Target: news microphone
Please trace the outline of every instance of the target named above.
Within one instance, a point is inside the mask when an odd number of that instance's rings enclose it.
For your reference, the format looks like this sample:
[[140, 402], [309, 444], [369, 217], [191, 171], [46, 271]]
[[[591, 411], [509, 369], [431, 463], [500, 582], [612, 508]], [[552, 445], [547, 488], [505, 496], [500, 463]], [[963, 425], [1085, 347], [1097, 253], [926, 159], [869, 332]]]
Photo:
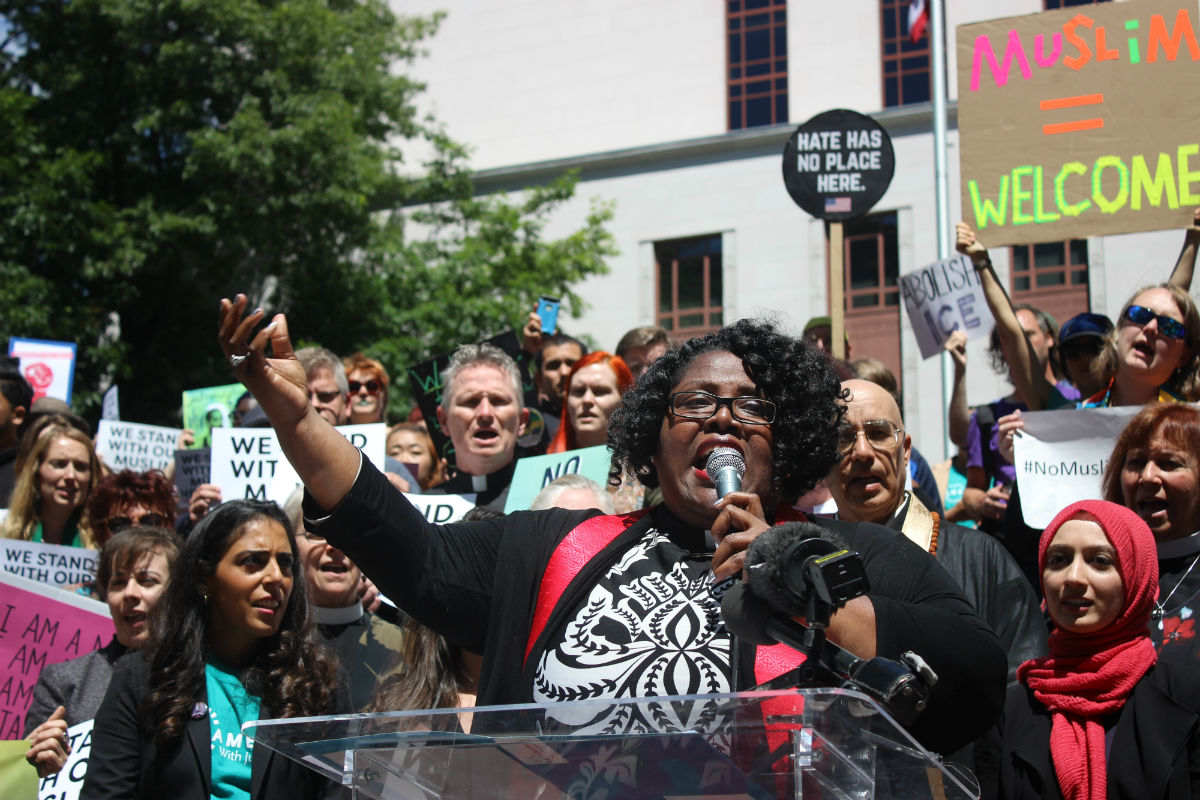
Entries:
[[727, 590], [721, 601], [722, 615], [726, 628], [743, 642], [759, 646], [784, 644], [811, 657], [799, 668], [799, 683], [809, 686], [836, 683], [861, 691], [877, 700], [902, 725], [912, 725], [927, 706], [930, 687], [937, 682], [937, 676], [921, 658], [912, 652], [904, 652], [901, 662], [879, 657], [864, 660], [822, 637], [818, 648], [814, 648], [814, 631], [775, 611], [744, 582], [738, 582]]
[[816, 593], [816, 599], [833, 609], [869, 591], [869, 582], [860, 558], [836, 533], [809, 522], [792, 522], [776, 526], [756, 537], [747, 550], [745, 563], [752, 591], [773, 608], [790, 616], [809, 615], [808, 603], [810, 594]]
[[722, 498], [731, 493], [740, 491], [744, 474], [746, 470], [746, 463], [740, 452], [733, 448], [727, 447], [719, 447], [709, 453], [705, 466], [705, 470], [710, 479], [714, 482], [718, 496]]

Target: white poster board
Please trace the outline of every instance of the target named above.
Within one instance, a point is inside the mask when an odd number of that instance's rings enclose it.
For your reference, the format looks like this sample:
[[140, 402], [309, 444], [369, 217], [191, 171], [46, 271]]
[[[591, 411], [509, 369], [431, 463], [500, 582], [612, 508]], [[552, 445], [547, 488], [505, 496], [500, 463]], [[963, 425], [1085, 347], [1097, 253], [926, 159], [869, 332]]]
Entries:
[[34, 400], [44, 396], [51, 396], [70, 404], [73, 388], [73, 377], [77, 346], [71, 342], [10, 337], [8, 355], [19, 359], [19, 369], [29, 382], [34, 391]]
[[71, 750], [63, 769], [58, 773], [43, 779], [39, 782], [38, 800], [78, 800], [87, 772], [94, 720], [86, 720], [68, 728], [67, 733]]
[[[211, 482], [219, 487], [225, 500], [244, 499], [276, 502], [282, 504], [302, 482], [283, 453], [274, 430], [270, 428], [214, 428], [212, 432], [211, 465]], [[383, 472], [387, 427], [383, 422], [374, 424], [338, 426], [337, 430]]]
[[1026, 428], [1016, 434], [1014, 441], [1014, 456], [1024, 522], [1032, 528], [1044, 529], [1059, 511], [1076, 501], [1101, 498], [1101, 480], [1116, 439], [1130, 419], [1143, 409], [1140, 405], [1115, 408], [1022, 412]]
[[944, 343], [953, 331], [962, 329], [970, 340], [988, 336], [995, 324], [983, 292], [978, 275], [969, 259], [961, 254], [956, 257], [935, 262], [913, 272], [900, 277], [900, 290], [924, 360], [942, 353]]
[[165, 470], [173, 460], [181, 429], [101, 419], [98, 426], [95, 444], [97, 453], [105, 463], [115, 471], [129, 469], [139, 473], [155, 469]]

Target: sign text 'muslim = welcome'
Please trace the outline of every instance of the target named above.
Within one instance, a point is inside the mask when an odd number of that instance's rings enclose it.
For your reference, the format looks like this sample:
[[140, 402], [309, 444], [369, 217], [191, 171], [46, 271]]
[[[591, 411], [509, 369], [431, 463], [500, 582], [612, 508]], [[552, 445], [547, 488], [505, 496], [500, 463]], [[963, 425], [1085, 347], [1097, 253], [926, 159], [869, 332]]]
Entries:
[[957, 39], [963, 216], [989, 246], [1045, 241], [1185, 226], [1200, 198], [1200, 19], [1195, 0], [1139, 0], [1088, 7], [1085, 14], [1076, 8], [960, 26]]

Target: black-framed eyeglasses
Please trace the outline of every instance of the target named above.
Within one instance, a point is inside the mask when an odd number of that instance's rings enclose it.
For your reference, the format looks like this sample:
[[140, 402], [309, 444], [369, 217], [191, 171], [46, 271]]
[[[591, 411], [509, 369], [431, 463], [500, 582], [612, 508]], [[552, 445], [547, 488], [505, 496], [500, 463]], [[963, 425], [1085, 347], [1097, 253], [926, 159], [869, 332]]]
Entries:
[[1156, 313], [1151, 309], [1138, 305], [1130, 305], [1125, 313], [1125, 318], [1132, 323], [1141, 326], [1145, 326], [1153, 320], [1157, 320], [1159, 332], [1165, 337], [1177, 340], [1185, 340], [1187, 332], [1184, 324], [1170, 317]]
[[169, 527], [169, 521], [167, 517], [161, 514], [150, 512], [135, 519], [124, 515], [107, 518], [106, 525], [109, 532], [114, 534], [137, 525], [160, 528]]
[[381, 383], [374, 379], [371, 379], [365, 382], [360, 382], [352, 379], [348, 383], [349, 393], [355, 394], [365, 387], [368, 393], [373, 394], [377, 393], [381, 388]]
[[904, 433], [903, 429], [888, 420], [869, 420], [857, 426], [849, 423], [843, 423], [838, 430], [838, 449], [840, 454], [845, 455], [852, 451], [855, 446], [860, 435], [864, 437], [868, 445], [873, 449], [880, 452], [890, 452], [898, 446]]
[[669, 396], [671, 414], [678, 417], [696, 420], [706, 420], [715, 415], [721, 406], [727, 406], [734, 419], [747, 424], [770, 424], [775, 420], [776, 407], [773, 402], [759, 397], [743, 396], [730, 398], [718, 396], [702, 391], [675, 392]]

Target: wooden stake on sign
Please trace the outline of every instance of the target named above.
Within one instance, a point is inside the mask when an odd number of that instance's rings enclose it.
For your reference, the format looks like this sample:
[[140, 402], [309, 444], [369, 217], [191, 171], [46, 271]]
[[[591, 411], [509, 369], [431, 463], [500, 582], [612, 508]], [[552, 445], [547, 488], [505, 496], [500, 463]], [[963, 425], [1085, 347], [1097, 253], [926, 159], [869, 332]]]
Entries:
[[843, 223], [830, 221], [829, 239], [830, 253], [830, 271], [828, 283], [830, 290], [831, 345], [833, 357], [838, 360], [846, 359], [845, 344], [844, 311], [844, 262]]

